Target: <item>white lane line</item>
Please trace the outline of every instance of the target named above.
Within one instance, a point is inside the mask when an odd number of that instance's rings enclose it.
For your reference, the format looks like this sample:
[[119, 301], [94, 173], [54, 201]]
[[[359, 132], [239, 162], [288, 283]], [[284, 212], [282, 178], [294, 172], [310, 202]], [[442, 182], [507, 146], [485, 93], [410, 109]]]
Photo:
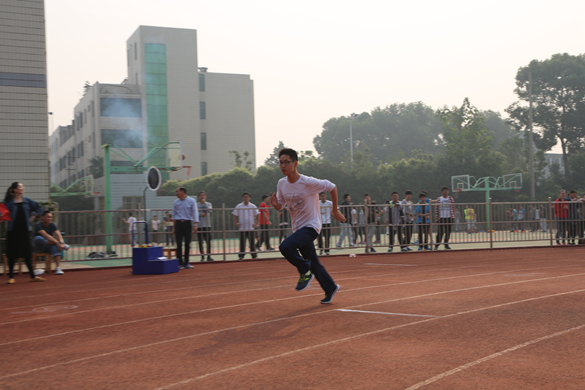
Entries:
[[[155, 301], [144, 302], [100, 308], [76, 311], [77, 312], [48, 316], [41, 316], [33, 318], [19, 320], [0, 323], [0, 326], [5, 325], [33, 321], [38, 321], [50, 319], [58, 317], [75, 315], [99, 311], [119, 309], [137, 306], [155, 304], [209, 296], [218, 295], [222, 293], [216, 293], [199, 296], [194, 296], [180, 297]], [[453, 277], [429, 279], [420, 281], [413, 281], [407, 282], [386, 284], [362, 287], [344, 291], [343, 292], [364, 290], [369, 289], [394, 286], [449, 280], [472, 277], [499, 274], [510, 271], [497, 271], [489, 273], [466, 275]], [[188, 313], [204, 312], [214, 310], [244, 306], [285, 300], [290, 298], [283, 298], [271, 300], [263, 301], [218, 307], [200, 310]], [[553, 279], [581, 275], [585, 275], [585, 273], [573, 274], [547, 278], [533, 279], [516, 282], [503, 283], [498, 285], [503, 285], [527, 282]], [[390, 302], [394, 300], [372, 303], [358, 305], [358, 307], [381, 303]], [[276, 287], [270, 287], [247, 290], [252, 291], [273, 289]], [[169, 316], [176, 316], [182, 314], [178, 313]], [[556, 268], [554, 267], [541, 267], [544, 268]], [[300, 297], [306, 297], [310, 295], [304, 295]], [[275, 288], [280, 288], [283, 286], [278, 286]], [[532, 269], [523, 269], [527, 271]], [[231, 292], [225, 292], [226, 295]], [[357, 278], [349, 278], [353, 280]], [[314, 293], [312, 296], [318, 295]], [[460, 290], [465, 291], [466, 289]]]
[[416, 390], [427, 385], [477, 365], [525, 347], [531, 345], [556, 337], [572, 332], [585, 328], [585, 324], [568, 329], [547, 335], [521, 344], [512, 347], [485, 357], [466, 364], [440, 374], [418, 383], [407, 388], [404, 390]]
[[[307, 351], [318, 348], [325, 347], [343, 342], [352, 340], [402, 328], [451, 317], [459, 316], [465, 314], [477, 312], [525, 302], [540, 299], [581, 292], [584, 292], [585, 290], [574, 291], [533, 298], [486, 307], [439, 317], [425, 319], [418, 321], [359, 334], [336, 340], [291, 351], [276, 355], [270, 356], [246, 363], [234, 366], [181, 381], [157, 388], [156, 390], [164, 390], [187, 384], [199, 380], [220, 374], [233, 371], [253, 365]], [[564, 332], [574, 330], [572, 328]], [[26, 374], [30, 373], [30, 371], [23, 373]], [[6, 377], [0, 377], [1, 380]]]
[[419, 265], [407, 264], [395, 264], [377, 263], [364, 263], [364, 265], [370, 265], [387, 266], [402, 266], [415, 267]]
[[[474, 309], [468, 311], [451, 314], [440, 317], [436, 317], [365, 333], [337, 340], [292, 351], [236, 366], [210, 373], [175, 384], [159, 388], [164, 389], [172, 387], [176, 385], [186, 383], [213, 375], [234, 370], [265, 361], [324, 346], [336, 344], [340, 342], [401, 328], [426, 322], [495, 308], [547, 298], [577, 293], [585, 291], [585, 290], [577, 290], [521, 300], [482, 308]], [[177, 341], [181, 341], [201, 336], [220, 333], [221, 332], [252, 326], [309, 316], [317, 314], [330, 313], [336, 310], [329, 310], [321, 312], [310, 313], [284, 318], [275, 319], [251, 324], [242, 325], [224, 329], [211, 331], [200, 334], [187, 336], [133, 347], [86, 357], [37, 368], [17, 373], [10, 374], [0, 377], [0, 379], [22, 375], [66, 365], [112, 355], [165, 344]], [[437, 295], [442, 293], [434, 293], [426, 295]]]
[[[104, 325], [58, 333], [54, 334], [7, 342], [0, 344], [2, 346], [68, 335], [118, 326], [156, 320], [211, 311], [216, 310], [220, 310], [251, 305], [276, 302], [315, 296], [320, 294], [314, 294], [310, 295], [306, 295], [256, 302], [220, 307], [178, 313], [140, 319]], [[444, 291], [414, 296], [398, 298], [353, 306], [347, 308], [361, 307], [369, 305], [373, 305], [427, 297], [445, 294], [506, 285], [511, 285], [529, 282], [532, 280], [526, 280], [515, 282], [509, 282], [501, 284], [478, 286], [468, 288]], [[390, 286], [401, 284], [417, 283], [426, 281], [413, 281], [415, 282], [397, 283], [393, 284], [352, 289], [347, 289], [343, 291], [344, 293], [371, 288]], [[201, 336], [217, 332], [225, 331], [240, 328], [240, 326], [233, 328], [226, 328], [194, 335], [194, 337]], [[278, 319], [274, 321], [302, 317], [309, 315], [327, 313], [335, 310], [326, 311]], [[273, 322], [272, 320], [261, 322], [242, 325], [241, 327], [258, 325]], [[277, 286], [273, 288], [281, 288], [286, 286]], [[265, 289], [254, 289], [248, 291], [261, 290]], [[565, 276], [560, 276], [554, 278], [567, 277]], [[427, 281], [436, 281], [434, 279]], [[14, 321], [18, 323], [23, 321]]]
[[336, 309], [336, 311], [347, 312], [365, 313], [372, 314], [395, 315], [393, 316], [404, 316], [425, 317], [436, 317], [438, 316], [428, 315], [413, 314], [397, 313], [384, 312], [374, 311], [352, 310], [350, 309]]

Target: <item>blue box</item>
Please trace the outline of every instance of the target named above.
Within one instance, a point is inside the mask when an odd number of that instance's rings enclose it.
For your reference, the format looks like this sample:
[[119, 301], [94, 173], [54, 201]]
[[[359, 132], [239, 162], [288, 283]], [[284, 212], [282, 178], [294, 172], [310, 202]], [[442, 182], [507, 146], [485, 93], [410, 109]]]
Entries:
[[179, 271], [179, 260], [175, 259], [159, 260], [158, 258], [163, 256], [162, 247], [159, 246], [140, 248], [133, 248], [132, 267], [132, 274], [160, 274], [175, 273]]

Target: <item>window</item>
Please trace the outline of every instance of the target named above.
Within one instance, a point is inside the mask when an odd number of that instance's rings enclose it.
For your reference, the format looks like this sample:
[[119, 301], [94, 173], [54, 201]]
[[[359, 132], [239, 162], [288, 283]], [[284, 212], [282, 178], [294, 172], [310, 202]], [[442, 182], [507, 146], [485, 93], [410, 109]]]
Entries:
[[142, 110], [141, 99], [115, 98], [100, 98], [101, 114], [102, 117], [142, 117]]
[[204, 176], [208, 174], [207, 162], [201, 162], [201, 176]]
[[204, 102], [200, 102], [200, 118], [201, 120], [205, 120], [206, 118], [206, 103]]
[[200, 92], [204, 92], [205, 90], [205, 75], [203, 74], [199, 74], [199, 90]]
[[201, 132], [200, 137], [201, 150], [207, 150], [207, 141], [206, 132]]
[[102, 144], [111, 144], [117, 147], [122, 148], [143, 148], [143, 134], [142, 130], [118, 130], [102, 129], [101, 134]]
[[135, 41], [134, 46], [135, 61], [136, 59], [137, 61], [137, 44]]

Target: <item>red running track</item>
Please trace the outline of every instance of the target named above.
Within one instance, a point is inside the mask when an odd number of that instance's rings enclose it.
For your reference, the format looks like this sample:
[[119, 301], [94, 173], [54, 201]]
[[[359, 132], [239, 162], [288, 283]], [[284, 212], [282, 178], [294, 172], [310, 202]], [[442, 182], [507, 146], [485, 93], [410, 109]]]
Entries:
[[304, 292], [294, 292], [297, 276], [287, 261], [204, 263], [175, 275], [131, 276], [128, 269], [95, 270], [48, 276], [46, 283], [28, 283], [25, 274], [13, 285], [0, 285], [0, 389], [10, 389], [424, 389], [585, 389], [585, 310], [585, 264], [582, 247], [549, 248], [366, 255], [322, 259], [341, 289], [330, 306], [318, 304], [323, 295], [316, 282]]

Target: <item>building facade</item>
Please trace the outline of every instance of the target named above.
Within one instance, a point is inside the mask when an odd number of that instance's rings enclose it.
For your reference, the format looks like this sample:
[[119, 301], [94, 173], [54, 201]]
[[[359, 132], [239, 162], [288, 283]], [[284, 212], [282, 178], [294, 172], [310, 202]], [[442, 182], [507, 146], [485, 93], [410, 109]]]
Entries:
[[39, 201], [45, 201], [49, 198], [48, 128], [45, 21], [43, 0], [0, 0], [0, 167], [0, 187], [3, 191], [14, 181], [22, 182], [26, 188], [26, 196]]
[[[92, 159], [103, 156], [102, 144], [109, 143], [122, 149], [134, 159], [139, 160], [155, 148], [171, 141], [182, 141], [183, 165], [192, 167], [167, 174], [162, 178], [182, 180], [217, 172], [226, 172], [234, 167], [234, 158], [229, 151], [255, 153], [255, 139], [253, 83], [249, 75], [214, 73], [198, 67], [196, 30], [140, 26], [126, 42], [128, 77], [122, 84], [103, 84], [97, 83], [89, 88], [74, 110], [73, 135], [58, 128], [51, 137], [52, 181], [63, 187], [88, 174]], [[167, 166], [165, 153], [158, 153], [148, 160], [144, 165]], [[126, 165], [124, 159], [112, 154], [112, 165]], [[62, 134], [68, 134], [68, 139], [63, 141]], [[123, 196], [137, 196], [142, 194], [127, 194]], [[113, 205], [120, 203], [113, 199]]]

